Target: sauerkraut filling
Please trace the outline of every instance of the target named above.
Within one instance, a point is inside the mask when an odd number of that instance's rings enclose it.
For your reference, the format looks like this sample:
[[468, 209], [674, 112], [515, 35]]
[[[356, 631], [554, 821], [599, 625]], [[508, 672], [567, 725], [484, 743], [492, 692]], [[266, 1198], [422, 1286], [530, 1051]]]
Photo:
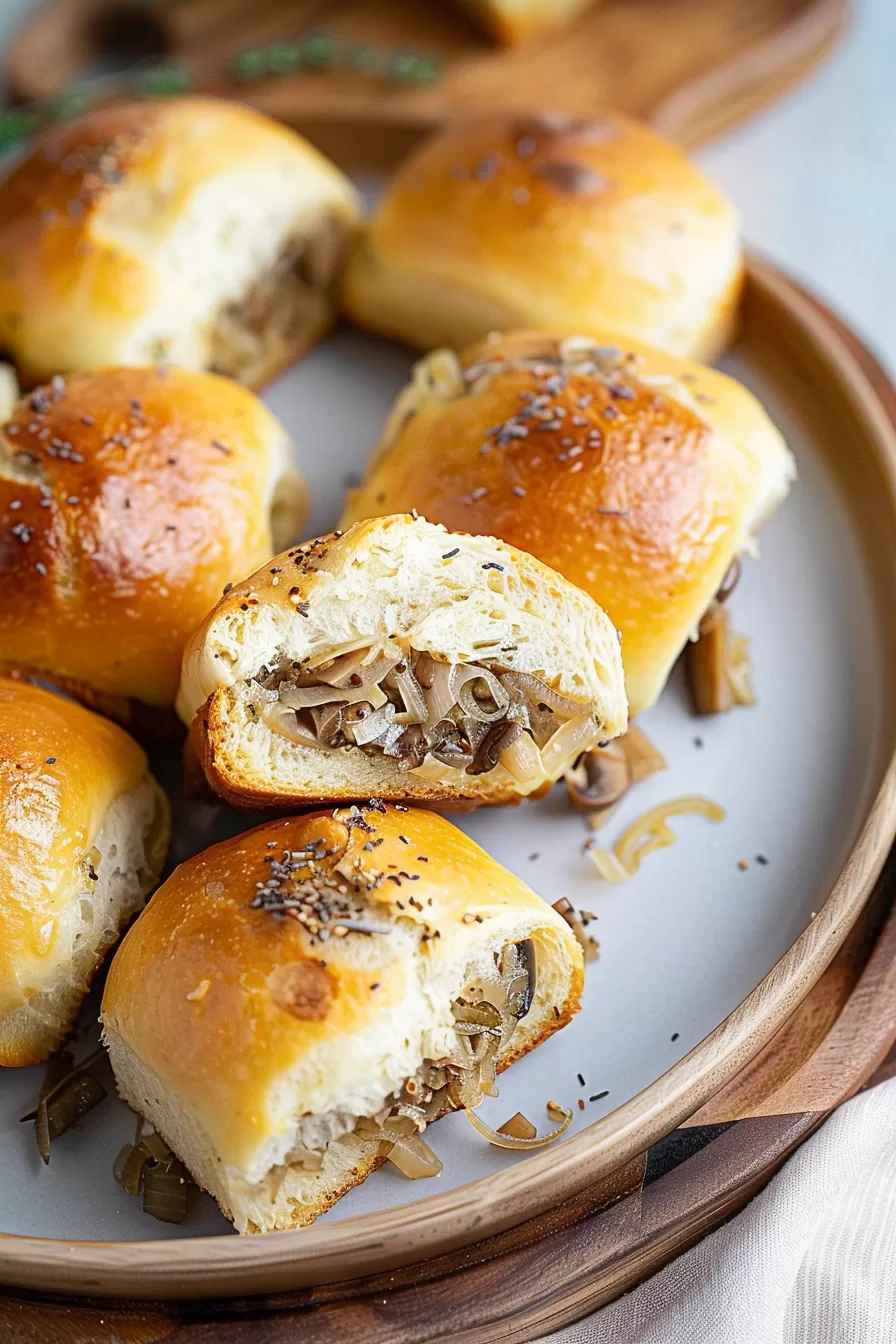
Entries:
[[306, 220], [284, 243], [275, 261], [257, 277], [245, 295], [221, 307], [213, 322], [210, 335], [209, 367], [246, 384], [270, 373], [270, 366], [319, 333], [331, 307], [334, 278], [348, 232], [348, 224], [336, 214], [320, 213]]
[[295, 663], [273, 670], [265, 669], [251, 685], [253, 710], [269, 729], [295, 743], [324, 751], [355, 749], [393, 759], [398, 769], [454, 785], [460, 775], [485, 775], [503, 766], [523, 794], [555, 781], [600, 738], [600, 727], [590, 707], [555, 691], [541, 677], [493, 663], [446, 663], [413, 648], [406, 641], [389, 639], [311, 667]]
[[443, 1057], [425, 1060], [414, 1076], [407, 1079], [374, 1115], [359, 1118], [342, 1115], [337, 1125], [320, 1127], [325, 1117], [310, 1117], [318, 1133], [332, 1130], [323, 1146], [298, 1143], [287, 1156], [280, 1175], [291, 1165], [314, 1171], [323, 1166], [327, 1144], [349, 1135], [390, 1145], [386, 1156], [410, 1178], [437, 1175], [442, 1164], [420, 1136], [427, 1125], [450, 1111], [478, 1106], [484, 1097], [494, 1092], [498, 1053], [508, 1045], [518, 1025], [530, 1009], [536, 989], [536, 958], [532, 940], [507, 944], [495, 958], [495, 974], [468, 984], [451, 1006], [455, 1042]]

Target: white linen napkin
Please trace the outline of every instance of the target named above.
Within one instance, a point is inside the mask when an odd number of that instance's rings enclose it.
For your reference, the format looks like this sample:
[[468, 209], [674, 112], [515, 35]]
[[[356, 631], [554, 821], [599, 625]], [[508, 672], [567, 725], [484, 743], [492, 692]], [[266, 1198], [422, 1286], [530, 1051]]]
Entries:
[[795, 1155], [740, 1215], [627, 1295], [580, 1322], [542, 1340], [539, 1344], [894, 1344], [896, 1340], [896, 1081], [895, 1077], [843, 1105]]

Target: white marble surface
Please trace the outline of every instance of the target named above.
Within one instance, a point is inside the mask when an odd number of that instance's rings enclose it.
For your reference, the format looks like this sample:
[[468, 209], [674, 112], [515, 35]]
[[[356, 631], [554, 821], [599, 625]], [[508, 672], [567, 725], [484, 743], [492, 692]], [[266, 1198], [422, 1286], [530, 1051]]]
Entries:
[[[742, 210], [749, 244], [787, 268], [835, 306], [896, 372], [896, 123], [896, 0], [855, 0], [852, 26], [837, 51], [813, 77], [744, 127], [717, 140], [697, 155], [702, 168], [730, 193]], [[0, 0], [0, 46], [24, 14], [35, 7], [35, 0]]]

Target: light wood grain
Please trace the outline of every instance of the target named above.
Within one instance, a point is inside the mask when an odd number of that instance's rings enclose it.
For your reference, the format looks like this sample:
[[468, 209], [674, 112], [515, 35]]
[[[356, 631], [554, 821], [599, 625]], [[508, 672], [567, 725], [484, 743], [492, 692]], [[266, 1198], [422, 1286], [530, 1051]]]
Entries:
[[[172, 1242], [70, 1244], [14, 1237], [0, 1237], [0, 1279], [23, 1286], [78, 1293], [166, 1296], [266, 1292], [376, 1273], [468, 1246], [534, 1218], [608, 1176], [716, 1096], [783, 1027], [829, 965], [862, 911], [886, 856], [896, 825], [896, 695], [892, 696], [881, 725], [875, 769], [879, 790], [852, 852], [827, 901], [819, 892], [819, 914], [764, 981], [722, 1025], [644, 1092], [558, 1148], [536, 1153], [481, 1185], [467, 1185], [409, 1206], [266, 1239], [203, 1238]], [[847, 503], [861, 521], [867, 577], [878, 618], [882, 655], [891, 667], [896, 659], [896, 615], [890, 598], [896, 583], [896, 437], [886, 410], [844, 340], [805, 297], [769, 267], [752, 260], [742, 335], [751, 359], [766, 363], [801, 415], [818, 417], [816, 439]]]
[[[323, 8], [318, 0], [157, 0], [153, 6], [130, 4], [144, 30], [157, 29], [158, 43], [172, 59], [185, 61], [202, 89], [246, 98], [289, 123], [340, 120], [345, 126], [369, 120], [420, 132], [458, 113], [499, 108], [530, 110], [541, 105], [586, 114], [608, 105], [654, 121], [671, 136], [690, 146], [742, 119], [801, 79], [834, 45], [845, 21], [848, 0], [603, 0], [572, 24], [509, 52], [494, 48], [457, 6], [420, 4], [410, 0], [337, 0]], [[225, 77], [229, 58], [239, 48], [263, 43], [321, 24], [339, 38], [433, 52], [441, 62], [442, 76], [433, 86], [398, 85], [351, 72], [329, 71], [240, 85]], [[22, 29], [6, 51], [5, 72], [8, 85], [18, 99], [44, 98], [58, 92], [100, 56], [98, 16], [129, 7], [106, 0], [52, 0]]]

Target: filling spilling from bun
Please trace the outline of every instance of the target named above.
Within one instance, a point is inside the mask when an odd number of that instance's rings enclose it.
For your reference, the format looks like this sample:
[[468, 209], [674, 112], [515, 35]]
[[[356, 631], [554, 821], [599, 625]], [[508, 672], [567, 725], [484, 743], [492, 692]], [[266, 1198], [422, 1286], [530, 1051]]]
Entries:
[[437, 1058], [425, 1059], [414, 1075], [385, 1099], [380, 1110], [359, 1118], [345, 1112], [308, 1116], [298, 1122], [295, 1145], [263, 1179], [270, 1196], [278, 1188], [291, 1166], [313, 1172], [323, 1168], [329, 1146], [353, 1138], [382, 1144], [381, 1154], [412, 1180], [437, 1175], [443, 1165], [421, 1136], [427, 1125], [452, 1111], [479, 1106], [485, 1096], [494, 1095], [498, 1055], [508, 1046], [520, 1021], [529, 1013], [536, 990], [536, 953], [533, 939], [517, 943], [508, 943], [494, 958], [494, 973], [473, 978], [451, 1005], [454, 1039], [452, 1046]]
[[295, 349], [313, 341], [328, 324], [333, 308], [333, 288], [338, 265], [349, 230], [348, 220], [329, 211], [314, 214], [286, 239], [274, 262], [256, 278], [242, 298], [222, 306], [212, 326], [209, 347], [209, 365], [211, 369], [250, 386], [264, 380], [280, 363], [286, 363]]
[[554, 690], [540, 677], [492, 663], [447, 663], [413, 648], [407, 640], [391, 639], [341, 655], [312, 667], [295, 663], [265, 671], [251, 684], [253, 710], [270, 730], [295, 743], [329, 752], [353, 748], [394, 759], [400, 771], [414, 772], [436, 782], [453, 783], [462, 775], [483, 775], [503, 765], [523, 795], [558, 779], [575, 760], [597, 743], [601, 731], [591, 708]]

